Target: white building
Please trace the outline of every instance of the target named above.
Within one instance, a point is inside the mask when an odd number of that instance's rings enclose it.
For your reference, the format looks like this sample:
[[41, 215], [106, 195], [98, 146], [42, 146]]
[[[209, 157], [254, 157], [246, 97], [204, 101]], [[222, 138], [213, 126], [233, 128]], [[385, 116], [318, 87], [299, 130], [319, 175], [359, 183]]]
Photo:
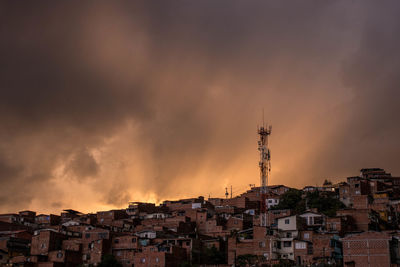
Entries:
[[315, 227], [320, 227], [323, 225], [324, 219], [323, 215], [318, 213], [312, 212], [306, 212], [300, 215], [300, 217], [304, 218], [306, 221], [307, 226], [311, 226], [312, 227], [317, 226]]
[[276, 238], [274, 246], [276, 252], [279, 256], [279, 258], [285, 259], [294, 260], [294, 239], [298, 237], [299, 232], [305, 224], [304, 219], [296, 215], [291, 215], [293, 216], [288, 216], [277, 219], [277, 233], [275, 234]]

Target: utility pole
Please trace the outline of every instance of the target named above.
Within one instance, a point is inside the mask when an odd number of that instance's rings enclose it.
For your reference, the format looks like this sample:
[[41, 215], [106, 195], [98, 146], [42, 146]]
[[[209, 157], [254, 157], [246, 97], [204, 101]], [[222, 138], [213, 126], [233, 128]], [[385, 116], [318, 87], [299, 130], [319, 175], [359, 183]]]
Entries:
[[233, 196], [232, 197], [232, 184], [230, 190], [231, 188], [231, 200]]
[[258, 142], [258, 149], [260, 152], [260, 159], [259, 163], [260, 173], [260, 184], [261, 206], [260, 212], [261, 222], [261, 226], [267, 227], [267, 206], [266, 201], [268, 188], [267, 187], [271, 169], [270, 156], [270, 151], [268, 147], [268, 137], [271, 133], [272, 127], [270, 126], [264, 126], [264, 117], [263, 119], [263, 125], [258, 128], [259, 141]]

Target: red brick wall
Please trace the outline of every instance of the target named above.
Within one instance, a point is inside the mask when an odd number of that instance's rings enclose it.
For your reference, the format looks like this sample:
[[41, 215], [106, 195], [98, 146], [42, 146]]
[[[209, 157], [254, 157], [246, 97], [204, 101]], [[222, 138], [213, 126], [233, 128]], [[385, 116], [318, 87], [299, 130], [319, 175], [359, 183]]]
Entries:
[[136, 236], [130, 235], [126, 235], [124, 236], [118, 236], [113, 238], [112, 241], [112, 248], [115, 249], [137, 249], [138, 247], [138, 239]]
[[134, 250], [124, 249], [121, 250], [119, 249], [115, 250], [113, 250], [113, 254], [120, 263], [125, 267], [131, 267], [134, 262], [135, 256], [135, 252]]
[[367, 232], [361, 234], [353, 235], [342, 239], [343, 249], [344, 263], [354, 261], [356, 266], [368, 266], [375, 267], [386, 266], [390, 266], [390, 258], [389, 241], [389, 237], [385, 233], [371, 232]]
[[337, 213], [338, 216], [342, 216], [347, 215], [352, 218], [353, 222], [353, 226], [354, 225], [356, 229], [354, 230], [368, 231], [368, 225], [370, 221], [369, 216], [369, 210], [365, 209], [357, 209], [359, 210], [353, 209], [349, 209], [347, 210], [338, 210]]
[[353, 208], [358, 209], [367, 209], [368, 207], [368, 195], [355, 195], [351, 198], [353, 198]]
[[62, 249], [64, 250], [77, 251], [81, 251], [82, 247], [81, 240], [76, 240], [70, 239], [72, 240], [63, 240], [62, 245]]
[[66, 239], [67, 237], [59, 233], [54, 232], [50, 231], [42, 231], [37, 235], [32, 237], [31, 250], [31, 254], [34, 255], [43, 255], [48, 253], [49, 251], [61, 249], [62, 245], [62, 241]]
[[243, 219], [234, 217], [230, 217], [227, 221], [226, 225], [226, 229], [229, 230], [235, 230], [233, 229], [239, 230], [243, 230]]

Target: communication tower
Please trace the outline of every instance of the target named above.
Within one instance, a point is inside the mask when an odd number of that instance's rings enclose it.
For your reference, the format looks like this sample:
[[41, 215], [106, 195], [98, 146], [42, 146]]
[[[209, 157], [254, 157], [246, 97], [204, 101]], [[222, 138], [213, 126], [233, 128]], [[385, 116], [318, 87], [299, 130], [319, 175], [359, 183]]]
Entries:
[[259, 163], [260, 173], [260, 194], [261, 198], [260, 217], [261, 220], [260, 225], [265, 227], [267, 224], [267, 205], [266, 201], [268, 188], [267, 188], [269, 176], [270, 176], [271, 168], [270, 157], [271, 159], [270, 151], [268, 147], [268, 137], [271, 133], [272, 127], [270, 126], [264, 126], [264, 121], [262, 126], [258, 128], [259, 141], [258, 142], [258, 149], [260, 152], [260, 159]]

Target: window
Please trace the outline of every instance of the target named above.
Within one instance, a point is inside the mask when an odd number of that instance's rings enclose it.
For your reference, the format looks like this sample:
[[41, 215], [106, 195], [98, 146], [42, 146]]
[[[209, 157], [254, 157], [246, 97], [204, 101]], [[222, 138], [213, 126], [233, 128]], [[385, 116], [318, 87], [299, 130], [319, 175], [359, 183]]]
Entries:
[[143, 257], [141, 260], [141, 263], [145, 263], [146, 261], [145, 257], [144, 259]]
[[309, 239], [309, 233], [304, 233], [304, 236], [303, 234], [304, 239]]
[[283, 244], [284, 247], [291, 247], [291, 241], [284, 241]]
[[355, 184], [355, 188], [359, 188], [360, 184]]
[[306, 249], [306, 244], [303, 242], [299, 243], [296, 243], [295, 246], [296, 249]]
[[186, 246], [189, 246], [190, 245], [190, 241], [186, 241]]
[[135, 243], [136, 242], [136, 238], [132, 238], [132, 243]]
[[105, 232], [106, 233], [102, 232], [104, 233], [98, 233], [98, 237], [101, 239], [107, 239], [107, 233]]
[[292, 237], [292, 233], [291, 232], [287, 232], [286, 235], [287, 238], [291, 238]]
[[120, 243], [119, 242], [119, 239], [115, 239], [114, 242], [116, 244]]
[[290, 224], [290, 219], [285, 219], [285, 224]]
[[57, 254], [57, 258], [62, 258], [63, 257], [63, 253], [62, 252], [58, 252]]
[[312, 243], [310, 243], [307, 249], [307, 253], [308, 255], [312, 255], [313, 253], [313, 247]]
[[156, 260], [157, 264], [159, 262], [159, 258], [157, 256]]
[[117, 256], [121, 256], [122, 252], [121, 254], [121, 251], [118, 251], [117, 254]]
[[46, 248], [46, 244], [44, 243], [42, 243], [41, 246], [41, 248]]
[[259, 246], [260, 248], [265, 247], [265, 242], [259, 242]]
[[236, 224], [238, 224], [238, 221], [236, 220], [234, 220], [234, 224], [238, 225]]

